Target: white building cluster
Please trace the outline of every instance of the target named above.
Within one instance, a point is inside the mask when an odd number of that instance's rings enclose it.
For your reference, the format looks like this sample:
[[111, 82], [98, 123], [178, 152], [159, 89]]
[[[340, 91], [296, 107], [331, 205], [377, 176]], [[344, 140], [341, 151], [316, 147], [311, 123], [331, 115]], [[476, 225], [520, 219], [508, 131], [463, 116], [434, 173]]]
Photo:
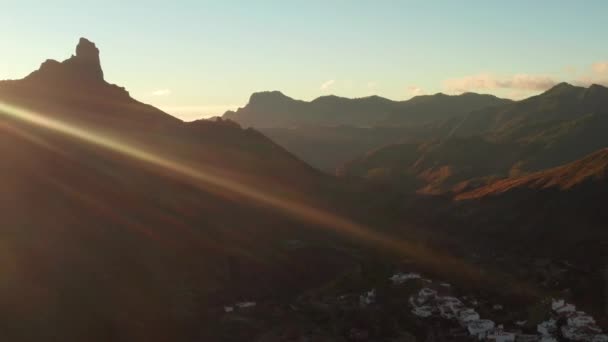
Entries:
[[[582, 311], [577, 311], [575, 305], [566, 302], [562, 299], [551, 301], [552, 318], [537, 325], [537, 335], [531, 334], [522, 334], [505, 331], [502, 325], [497, 326], [492, 320], [482, 319], [475, 309], [466, 307], [462, 301], [456, 297], [440, 295], [436, 290], [429, 287], [424, 287], [415, 295], [410, 297], [409, 301], [412, 308], [411, 313], [420, 318], [440, 317], [449, 320], [456, 320], [471, 336], [481, 340], [489, 340], [499, 342], [556, 342], [562, 338], [573, 341], [590, 342], [608, 342], [608, 335], [602, 333], [601, 329], [596, 325], [594, 318]], [[389, 278], [394, 285], [399, 285], [411, 280], [424, 280], [428, 283], [433, 282], [424, 278], [419, 273], [403, 273], [399, 272]], [[373, 303], [375, 296], [375, 289], [361, 296], [360, 301], [362, 306]], [[503, 310], [502, 305], [496, 304], [491, 308], [495, 311]], [[515, 325], [522, 326], [526, 325], [527, 321], [517, 321]], [[446, 283], [439, 283], [440, 287], [447, 288], [451, 286]], [[567, 322], [558, 327], [558, 320]], [[477, 305], [476, 301], [471, 301], [472, 305]]]
[[493, 321], [481, 318], [474, 308], [466, 307], [461, 300], [455, 297], [438, 295], [437, 291], [427, 287], [420, 290], [417, 294], [409, 299], [412, 306], [412, 313], [417, 316], [423, 318], [427, 318], [433, 316], [438, 316], [445, 319], [458, 321], [461, 326], [467, 330], [470, 335], [481, 340], [493, 336], [497, 341], [504, 342], [514, 341], [514, 333], [512, 340], [509, 340], [510, 333], [506, 333], [502, 329], [498, 329]]
[[371, 290], [366, 292], [359, 297], [359, 302], [361, 307], [364, 307], [374, 303], [376, 299], [376, 291], [377, 290], [373, 289]]
[[234, 305], [226, 306], [224, 306], [224, 312], [229, 313], [234, 312], [236, 308], [237, 309], [245, 309], [254, 307], [258, 304], [257, 303], [252, 301], [247, 301], [243, 302], [239, 302]]
[[[594, 318], [582, 311], [577, 311], [575, 305], [566, 302], [562, 299], [553, 299], [551, 308], [556, 319], [565, 319], [566, 324], [561, 326], [560, 331], [562, 336], [568, 340], [588, 342], [608, 342], [608, 335], [602, 333], [602, 330], [597, 326]], [[537, 330], [544, 336], [554, 337], [557, 333], [557, 326], [555, 318], [538, 325]]]
[[417, 279], [421, 279], [421, 275], [417, 273], [402, 273], [400, 272], [395, 274], [389, 278], [393, 283], [393, 284], [398, 285], [403, 283], [409, 280]]
[[[538, 335], [522, 334], [505, 331], [502, 325], [496, 325], [492, 320], [482, 319], [475, 309], [466, 307], [459, 298], [448, 296], [441, 296], [433, 289], [425, 287], [409, 299], [412, 308], [411, 313], [421, 318], [438, 317], [450, 320], [456, 320], [471, 336], [480, 340], [486, 340], [498, 342], [530, 342], [534, 341], [545, 342], [557, 342], [560, 336], [568, 340], [586, 342], [608, 342], [608, 335], [604, 334], [592, 317], [581, 311], [577, 311], [575, 306], [562, 300], [553, 300], [552, 305], [553, 318], [538, 324], [537, 329]], [[567, 323], [558, 328], [557, 323], [561, 319]]]

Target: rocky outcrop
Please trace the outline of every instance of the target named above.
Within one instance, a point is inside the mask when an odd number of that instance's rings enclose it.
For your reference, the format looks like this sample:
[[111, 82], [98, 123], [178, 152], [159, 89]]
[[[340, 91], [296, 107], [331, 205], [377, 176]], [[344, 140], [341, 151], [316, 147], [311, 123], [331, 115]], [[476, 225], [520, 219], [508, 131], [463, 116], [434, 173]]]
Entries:
[[100, 61], [99, 50], [94, 43], [85, 38], [81, 38], [76, 48], [76, 54], [63, 62], [59, 62], [55, 60], [46, 60], [39, 69], [30, 74], [26, 79], [37, 82], [51, 82], [56, 84], [73, 83], [77, 82], [100, 83], [105, 83], [103, 72]]

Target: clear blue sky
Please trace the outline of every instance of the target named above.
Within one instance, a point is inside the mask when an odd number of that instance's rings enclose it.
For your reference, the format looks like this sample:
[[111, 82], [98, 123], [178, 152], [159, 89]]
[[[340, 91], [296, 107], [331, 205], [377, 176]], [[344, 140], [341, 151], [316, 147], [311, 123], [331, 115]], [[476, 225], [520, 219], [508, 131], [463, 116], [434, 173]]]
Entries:
[[292, 97], [308, 100], [329, 93], [350, 97], [366, 96], [373, 93], [393, 99], [405, 99], [421, 93], [476, 91], [517, 98], [536, 93], [558, 81], [608, 83], [608, 1], [359, 1], [92, 1], [80, 0], [30, 1], [3, 2], [0, 8], [0, 79], [24, 77], [47, 58], [63, 60], [72, 54], [79, 37], [84, 36], [95, 42], [101, 51], [102, 64], [108, 81], [124, 86], [138, 99], [158, 106], [177, 116], [187, 119], [222, 113], [226, 108], [244, 105], [253, 91], [280, 90]]

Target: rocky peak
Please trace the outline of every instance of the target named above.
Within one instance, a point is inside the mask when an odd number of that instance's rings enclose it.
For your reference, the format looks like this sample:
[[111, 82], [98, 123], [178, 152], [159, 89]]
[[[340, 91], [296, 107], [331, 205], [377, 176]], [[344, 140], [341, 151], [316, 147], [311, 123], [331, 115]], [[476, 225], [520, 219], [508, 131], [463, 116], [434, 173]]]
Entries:
[[100, 65], [99, 50], [94, 43], [85, 38], [80, 38], [79, 42], [76, 48], [76, 58], [80, 59], [84, 61], [88, 61], [90, 63]]
[[70, 58], [62, 62], [58, 62], [54, 60], [48, 60], [43, 63], [39, 69], [25, 78], [33, 81], [52, 82], [56, 84], [80, 82], [84, 81], [90, 83], [104, 82], [104, 77], [99, 55], [99, 50], [94, 43], [84, 38], [81, 38], [76, 48], [76, 54], [71, 56]]
[[582, 90], [585, 88], [575, 86], [569, 83], [565, 82], [562, 82], [555, 85], [543, 93], [543, 95], [562, 95], [566, 93], [569, 93], [580, 90]]
[[252, 94], [249, 101], [249, 105], [264, 104], [271, 104], [275, 102], [280, 102], [289, 99], [286, 95], [279, 91], [265, 91], [261, 92], [257, 92]]
[[73, 63], [78, 65], [83, 72], [90, 77], [96, 79], [103, 80], [103, 71], [101, 67], [100, 59], [99, 54], [99, 50], [94, 43], [85, 38], [81, 38], [76, 48], [76, 55], [71, 58], [66, 62], [72, 61]]

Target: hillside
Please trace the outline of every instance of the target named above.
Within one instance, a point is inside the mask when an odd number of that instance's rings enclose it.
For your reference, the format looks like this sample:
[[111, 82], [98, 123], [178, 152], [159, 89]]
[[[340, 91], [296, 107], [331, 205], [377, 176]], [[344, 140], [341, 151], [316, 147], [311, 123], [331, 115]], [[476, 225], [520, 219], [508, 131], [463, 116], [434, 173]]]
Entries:
[[430, 233], [429, 240], [435, 241], [442, 240], [446, 248], [458, 250], [470, 260], [536, 281], [547, 292], [547, 296], [556, 295], [570, 295], [574, 300], [587, 305], [587, 310], [594, 312], [608, 324], [605, 309], [608, 298], [605, 292], [605, 261], [608, 256], [608, 233], [605, 223], [608, 219], [603, 203], [608, 199], [608, 150], [602, 149], [572, 163], [528, 175], [488, 181], [484, 185], [474, 189], [458, 189], [440, 196], [414, 195], [397, 197], [389, 203], [404, 222], [414, 223]]
[[410, 126], [388, 126], [360, 127], [343, 125], [339, 126], [308, 125], [289, 128], [263, 128], [259, 129], [262, 133], [314, 167], [331, 174], [335, 174], [338, 169], [346, 163], [380, 147], [396, 143], [419, 141], [441, 137], [448, 133], [452, 127], [448, 124], [439, 123], [426, 125]]
[[456, 200], [463, 200], [478, 199], [491, 196], [497, 196], [513, 192], [532, 191], [570, 191], [587, 185], [593, 183], [601, 183], [605, 181], [608, 175], [608, 149], [602, 149], [580, 160], [561, 166], [554, 168], [533, 173], [529, 175], [501, 180], [492, 183], [486, 186], [467, 192], [456, 195]]
[[464, 93], [460, 95], [446, 95], [442, 93], [432, 95], [426, 95], [416, 96], [409, 100], [402, 102], [400, 107], [382, 122], [382, 124], [391, 125], [419, 125], [456, 118], [469, 114], [471, 112], [484, 109], [488, 110], [492, 108], [498, 107], [512, 103], [512, 101], [507, 99], [502, 99], [492, 95], [471, 93]]
[[345, 164], [341, 171], [343, 175], [371, 178], [379, 174], [385, 175], [380, 180], [395, 183], [414, 183], [416, 187], [408, 189], [429, 193], [439, 193], [459, 188], [469, 188], [485, 184], [493, 179], [526, 174], [572, 162], [608, 145], [608, 136], [604, 133], [608, 127], [608, 89], [597, 85], [585, 88], [561, 84], [540, 95], [504, 106], [471, 113], [448, 134], [417, 145], [412, 153], [411, 144], [394, 144], [378, 149]]
[[520, 140], [532, 137], [546, 129], [546, 126], [567, 121], [580, 119], [587, 115], [605, 113], [608, 107], [608, 88], [595, 84], [587, 88], [575, 86], [565, 83], [561, 83], [539, 95], [528, 98], [505, 106], [494, 108], [488, 108], [472, 112], [462, 121], [454, 131], [453, 135], [464, 136], [482, 134], [486, 134], [498, 139], [507, 140]]
[[393, 101], [376, 96], [354, 99], [350, 99], [334, 96], [324, 96], [309, 102], [292, 99], [277, 91], [254, 93], [248, 104], [234, 112], [227, 112], [223, 117], [237, 122], [244, 126], [254, 127], [312, 166], [332, 174], [345, 163], [370, 151], [392, 143], [428, 140], [445, 136], [452, 130], [459, 117], [477, 109], [507, 104], [512, 101], [497, 98], [493, 96], [468, 93], [457, 96], [450, 96], [442, 94], [418, 96], [406, 101]]
[[[135, 101], [124, 89], [104, 81], [98, 50], [92, 42], [81, 39], [75, 55], [63, 62], [46, 61], [40, 69], [21, 80], [0, 81], [0, 166], [3, 182], [0, 204], [3, 210], [1, 236], [3, 277], [0, 289], [2, 338], [13, 341], [93, 341], [126, 340], [169, 341], [199, 339], [217, 332], [212, 320], [225, 304], [250, 299], [281, 298], [323, 283], [337, 272], [352, 267], [352, 259], [333, 246], [339, 240], [310, 214], [329, 206], [335, 214], [343, 207], [329, 198], [340, 198], [338, 187], [324, 175], [314, 170], [256, 131], [226, 120], [183, 122], [151, 106]], [[288, 241], [297, 241], [302, 247], [290, 249]]]
[[339, 171], [339, 175], [347, 177], [361, 177], [375, 182], [391, 184], [406, 192], [417, 192], [429, 194], [439, 194], [448, 191], [457, 186], [473, 186], [473, 184], [482, 184], [493, 178], [507, 177], [512, 172], [517, 172], [518, 162], [525, 154], [530, 153], [522, 144], [512, 143], [497, 143], [477, 136], [462, 138], [454, 138], [444, 141], [436, 139], [428, 142], [418, 142], [389, 145], [378, 149], [345, 164]]

